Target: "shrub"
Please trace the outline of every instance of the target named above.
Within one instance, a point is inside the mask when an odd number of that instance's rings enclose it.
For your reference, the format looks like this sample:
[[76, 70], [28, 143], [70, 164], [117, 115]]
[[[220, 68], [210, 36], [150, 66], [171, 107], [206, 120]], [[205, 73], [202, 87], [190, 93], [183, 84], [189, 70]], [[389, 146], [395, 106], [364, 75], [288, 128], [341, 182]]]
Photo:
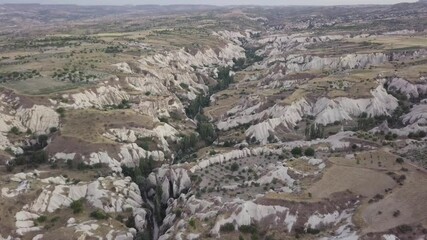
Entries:
[[398, 217], [400, 214], [400, 210], [395, 210], [393, 213], [393, 217]]
[[56, 216], [54, 217], [49, 221], [53, 223], [54, 222], [58, 221], [60, 218], [59, 216]]
[[61, 116], [59, 117], [64, 117], [65, 115], [65, 109], [61, 107], [61, 108], [56, 109], [56, 112]]
[[47, 162], [48, 158], [48, 156], [46, 152], [42, 150], [35, 152], [33, 152], [31, 156], [33, 164], [34, 163], [35, 163], [39, 164]]
[[81, 199], [79, 200], [73, 201], [70, 205], [70, 207], [73, 211], [74, 215], [75, 214], [83, 212], [83, 200]]
[[36, 221], [41, 223], [46, 221], [47, 219], [47, 217], [43, 215], [41, 216], [39, 216], [36, 220]]
[[38, 143], [42, 146], [40, 147], [45, 147], [47, 144], [48, 136], [44, 134], [42, 134], [37, 137]]
[[291, 153], [294, 157], [299, 156], [303, 155], [302, 154], [302, 149], [299, 147], [294, 147], [291, 151]]
[[176, 209], [175, 212], [176, 217], [179, 218], [180, 218], [182, 214], [182, 210], [180, 209]]
[[408, 225], [404, 224], [399, 226], [398, 225], [398, 230], [402, 233], [404, 234], [410, 232], [412, 232], [412, 227]]
[[307, 148], [306, 150], [305, 148], [304, 155], [307, 156], [314, 156], [315, 152], [316, 151], [312, 148]]
[[239, 227], [239, 231], [243, 233], [248, 233], [253, 234], [257, 233], [257, 227], [253, 225], [243, 225]]
[[404, 161], [403, 158], [400, 157], [396, 159], [396, 162], [400, 164], [403, 164]]
[[239, 169], [239, 165], [238, 164], [234, 162], [231, 166], [230, 169], [230, 170], [234, 172], [238, 170]]
[[11, 133], [15, 135], [19, 135], [20, 133], [19, 127], [18, 129], [15, 125], [14, 128], [13, 126], [10, 130], [10, 134]]
[[189, 88], [188, 84], [184, 83], [181, 83], [179, 84], [183, 89], [188, 90]]
[[126, 227], [131, 228], [135, 228], [135, 221], [133, 216], [131, 216], [133, 215], [129, 216], [125, 223]]
[[256, 234], [252, 234], [251, 236], [251, 240], [259, 240], [259, 236]]
[[96, 210], [90, 213], [90, 217], [91, 217], [98, 220], [107, 219], [108, 217], [108, 215], [104, 212], [100, 210]]
[[315, 234], [314, 235], [319, 233], [320, 231], [321, 230], [310, 228], [308, 228], [307, 231], [307, 233], [311, 234]]
[[193, 228], [195, 228], [195, 220], [194, 219], [190, 219], [189, 221], [189, 225]]
[[231, 223], [227, 223], [225, 224], [220, 227], [220, 231], [223, 232], [230, 232], [235, 231], [235, 226]]
[[49, 130], [50, 133], [54, 133], [58, 131], [57, 127], [51, 127]]

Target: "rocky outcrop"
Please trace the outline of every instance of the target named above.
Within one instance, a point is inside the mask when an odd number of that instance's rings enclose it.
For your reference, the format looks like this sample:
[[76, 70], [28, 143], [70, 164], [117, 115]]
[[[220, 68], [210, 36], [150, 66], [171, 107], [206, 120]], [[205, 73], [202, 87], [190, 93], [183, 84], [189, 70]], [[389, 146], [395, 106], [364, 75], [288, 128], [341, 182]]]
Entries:
[[394, 97], [386, 92], [383, 86], [380, 84], [377, 88], [371, 91], [372, 98], [364, 99], [353, 99], [344, 97], [331, 100], [332, 99], [323, 98], [319, 99], [313, 106], [312, 114], [316, 117], [316, 123], [324, 125], [330, 124], [336, 121], [348, 120], [352, 120], [352, 116], [358, 116], [365, 112], [370, 116], [390, 115], [398, 105], [398, 100]]
[[346, 69], [361, 69], [367, 67], [371, 65], [379, 65], [387, 62], [389, 58], [386, 54], [382, 53], [372, 53], [368, 54], [350, 54], [340, 57], [325, 57], [313, 56], [291, 55], [286, 58], [286, 63], [285, 67], [288, 74], [293, 73], [297, 73], [307, 71], [321, 71], [325, 70]]
[[95, 107], [101, 109], [107, 106], [116, 105], [120, 104], [124, 100], [129, 100], [130, 97], [128, 93], [123, 90], [119, 85], [104, 85], [106, 86], [101, 86], [94, 89], [84, 90], [83, 92], [71, 94], [67, 94], [63, 95], [63, 99], [71, 99], [72, 104], [60, 103], [61, 106], [70, 107], [77, 109], [82, 109], [86, 108]]
[[402, 122], [405, 124], [413, 124], [415, 123], [421, 125], [426, 125], [427, 123], [427, 103], [423, 103], [423, 102], [419, 104], [413, 106], [409, 113], [406, 114], [402, 116]]
[[402, 78], [395, 77], [387, 82], [387, 90], [392, 91], [396, 91], [404, 94], [409, 98], [417, 98], [421, 96], [423, 96], [427, 94], [427, 82], [424, 82], [424, 84], [418, 83], [412, 83]]
[[[34, 186], [41, 187], [41, 192], [35, 200], [24, 206], [22, 210], [16, 213], [15, 217], [16, 221], [15, 225], [17, 234], [23, 235], [28, 232], [37, 231], [42, 229], [35, 224], [35, 220], [40, 216], [55, 212], [57, 209], [69, 207], [72, 202], [82, 199], [94, 207], [102, 210], [107, 213], [118, 213], [131, 210], [135, 220], [135, 226], [140, 230], [144, 230], [147, 226], [145, 219], [146, 211], [142, 207], [143, 201], [138, 187], [129, 177], [123, 178], [109, 176], [105, 178], [101, 177], [91, 182], [84, 182], [74, 183], [61, 176], [38, 179], [38, 172], [17, 176], [11, 180], [15, 181], [22, 180], [17, 189], [24, 183], [31, 181]], [[75, 220], [69, 220], [67, 227], [77, 227], [78, 225]], [[18, 197], [16, 195], [6, 197]], [[75, 232], [80, 232], [77, 228]], [[5, 188], [1, 190], [4, 192]], [[96, 221], [91, 222], [96, 223]]]
[[7, 134], [14, 126], [20, 131], [25, 133], [28, 129], [33, 133], [38, 134], [42, 134], [49, 133], [52, 127], [59, 128], [59, 115], [56, 111], [49, 107], [41, 105], [33, 105], [30, 107], [18, 106], [13, 103], [8, 103], [7, 99], [3, 94], [0, 98], [1, 101], [0, 106], [0, 149], [13, 148], [8, 138], [7, 139]]
[[247, 108], [237, 106], [228, 112], [234, 115], [218, 122], [217, 127], [222, 130], [226, 130], [244, 124], [253, 122], [256, 120], [268, 119], [251, 126], [245, 132], [246, 136], [254, 138], [262, 144], [266, 144], [270, 135], [274, 136], [275, 130], [278, 126], [282, 126], [288, 129], [292, 129], [300, 121], [304, 115], [311, 115], [315, 117], [315, 122], [319, 124], [326, 125], [331, 124], [337, 121], [352, 120], [363, 113], [367, 113], [370, 116], [390, 115], [398, 105], [398, 100], [394, 97], [386, 92], [381, 83], [375, 89], [371, 90], [372, 98], [367, 98], [353, 99], [345, 97], [341, 97], [333, 99], [329, 99], [325, 97], [319, 99], [313, 104], [308, 103], [304, 98], [294, 102], [290, 105], [284, 106], [277, 104], [265, 110], [258, 113], [253, 113], [261, 105], [257, 105]]
[[[210, 233], [216, 236], [219, 236], [219, 231], [221, 226], [227, 223], [232, 223], [236, 229], [240, 226], [245, 225], [250, 225], [255, 222], [264, 221], [263, 225], [264, 224], [284, 223], [288, 232], [290, 232], [297, 219], [297, 215], [292, 215], [287, 207], [279, 206], [272, 206], [260, 205], [250, 201], [233, 200], [235, 201], [226, 204], [232, 205], [230, 207], [236, 209], [232, 213], [228, 218], [220, 217], [216, 222]], [[274, 217], [276, 221], [269, 221], [266, 219]]]
[[238, 159], [251, 156], [256, 156], [262, 154], [280, 154], [282, 150], [278, 149], [272, 149], [265, 147], [257, 147], [259, 148], [255, 148], [251, 149], [245, 148], [241, 150], [233, 150], [225, 153], [221, 153], [207, 158], [199, 161], [192, 167], [191, 166], [190, 172], [194, 173], [195, 171], [203, 169], [211, 165], [218, 163], [223, 163], [234, 159]]
[[150, 137], [159, 139], [159, 147], [164, 151], [170, 151], [169, 146], [168, 139], [175, 142], [178, 138], [178, 131], [170, 125], [166, 123], [163, 123], [150, 130], [148, 129], [141, 128], [127, 129], [123, 128], [119, 129], [111, 129], [103, 135], [110, 139], [121, 142], [130, 143], [135, 142], [139, 138], [143, 138]]
[[175, 115], [176, 116], [185, 116], [184, 106], [181, 101], [174, 96], [161, 96], [149, 98], [141, 99], [144, 97], [140, 96], [138, 102], [132, 106], [134, 110], [142, 114], [150, 116], [154, 118], [169, 118]]
[[16, 113], [17, 118], [19, 119], [23, 126], [27, 127], [29, 129], [34, 133], [48, 133], [50, 128], [59, 126], [59, 114], [52, 109], [48, 107], [40, 105], [35, 105], [31, 108], [19, 108]]
[[165, 203], [171, 198], [176, 198], [182, 193], [187, 191], [191, 186], [191, 181], [188, 174], [187, 170], [180, 168], [173, 168], [165, 165], [151, 173], [148, 177], [150, 184], [156, 186], [161, 186], [162, 194], [161, 198], [163, 203]]
[[121, 166], [124, 165], [131, 167], [138, 166], [140, 159], [146, 159], [151, 158], [156, 161], [164, 161], [164, 153], [160, 151], [147, 151], [141, 148], [135, 143], [131, 143], [122, 145], [118, 154], [118, 157], [113, 157], [107, 152], [97, 152], [91, 153], [89, 157], [84, 157], [84, 161], [89, 165], [100, 164], [105, 164], [111, 169], [116, 172], [122, 172]]

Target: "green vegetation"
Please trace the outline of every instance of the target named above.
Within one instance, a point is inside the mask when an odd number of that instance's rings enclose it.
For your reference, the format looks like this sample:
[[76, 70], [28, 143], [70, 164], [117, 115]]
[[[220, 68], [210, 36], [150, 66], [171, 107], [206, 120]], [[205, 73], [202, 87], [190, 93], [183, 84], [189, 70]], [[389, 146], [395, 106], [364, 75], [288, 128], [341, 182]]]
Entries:
[[42, 223], [46, 221], [47, 219], [47, 217], [43, 215], [41, 216], [39, 216], [36, 220], [37, 222]]
[[137, 145], [145, 150], [149, 150], [150, 144], [153, 140], [151, 137], [139, 137], [135, 142]]
[[90, 213], [90, 217], [94, 218], [95, 219], [100, 220], [107, 219], [108, 217], [108, 216], [104, 211], [100, 210], [96, 210]]
[[218, 69], [218, 72], [217, 83], [211, 90], [212, 94], [217, 92], [223, 90], [227, 89], [232, 82], [233, 84], [234, 78], [231, 74], [231, 70], [230, 67], [222, 67]]
[[315, 150], [312, 148], [307, 148], [306, 150], [305, 148], [304, 155], [307, 156], [314, 156], [315, 154]]
[[422, 138], [426, 137], [426, 132], [424, 131], [420, 131], [422, 130], [415, 132], [411, 132], [408, 134], [408, 138], [419, 140]]
[[17, 71], [12, 72], [8, 72], [0, 73], [0, 82], [4, 82], [3, 83], [10, 81], [17, 81], [31, 79], [35, 77], [39, 77], [42, 75], [36, 70], [26, 70], [28, 71], [16, 72]]
[[320, 138], [323, 138], [324, 136], [324, 127], [325, 126], [314, 123], [305, 129], [305, 135], [308, 141], [309, 140]]
[[243, 225], [239, 227], [239, 231], [243, 233], [254, 234], [256, 234], [258, 231], [256, 226], [254, 225]]
[[73, 201], [70, 205], [70, 207], [75, 215], [76, 214], [83, 212], [83, 203], [84, 199], [80, 199], [80, 200]]
[[141, 176], [145, 178], [152, 172], [156, 165], [156, 163], [151, 156], [147, 159], [143, 158], [141, 158], [139, 162], [139, 166], [135, 167], [136, 168], [129, 167], [125, 165], [122, 165], [122, 171], [125, 176], [130, 176], [134, 181], [139, 177], [137, 176]]
[[208, 121], [207, 117], [204, 117], [206, 116], [200, 114], [197, 118], [198, 122], [197, 129], [196, 129], [199, 134], [200, 138], [205, 141], [206, 144], [208, 145], [212, 144], [217, 137], [217, 134], [214, 125]]
[[302, 155], [302, 148], [298, 147], [294, 147], [291, 151], [291, 154], [295, 157], [297, 157]]
[[196, 226], [195, 221], [192, 217], [189, 221], [189, 225], [193, 228], [195, 228], [195, 224]]
[[20, 128], [18, 128], [15, 126], [13, 126], [10, 130], [9, 132], [15, 135], [19, 135], [21, 133], [19, 129]]
[[118, 46], [109, 46], [103, 51], [106, 53], [119, 53], [123, 52], [123, 51], [122, 47]]
[[94, 81], [98, 78], [94, 75], [92, 74], [87, 74], [81, 69], [79, 70], [75, 68], [69, 69], [71, 68], [64, 68], [55, 71], [52, 76], [52, 78], [61, 81], [69, 81], [73, 83], [85, 82], [87, 83], [91, 81]]
[[201, 112], [202, 108], [209, 106], [209, 101], [210, 103], [209, 96], [198, 95], [195, 100], [194, 99], [186, 109], [186, 113], [188, 117], [193, 118], [195, 117]]
[[65, 109], [61, 107], [57, 109], [56, 108], [56, 112], [61, 116], [59, 117], [63, 118], [65, 117]]
[[230, 223], [227, 223], [221, 226], [220, 227], [220, 231], [224, 233], [226, 233], [230, 232], [235, 231], [235, 227], [234, 224]]
[[179, 150], [183, 153], [191, 153], [196, 150], [196, 147], [198, 142], [198, 138], [196, 134], [192, 133], [189, 135], [183, 135], [179, 145]]
[[230, 170], [234, 172], [238, 171], [239, 167], [239, 165], [235, 162], [232, 164], [231, 165]]

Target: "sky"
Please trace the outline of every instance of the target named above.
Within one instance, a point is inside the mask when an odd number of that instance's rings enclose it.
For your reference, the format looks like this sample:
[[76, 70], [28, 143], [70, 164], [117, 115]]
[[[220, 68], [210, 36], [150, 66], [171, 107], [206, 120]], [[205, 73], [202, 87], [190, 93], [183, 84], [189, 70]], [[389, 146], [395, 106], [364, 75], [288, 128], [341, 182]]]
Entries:
[[156, 4], [164, 5], [175, 4], [198, 4], [221, 5], [338, 5], [361, 4], [390, 4], [402, 2], [414, 2], [417, 0], [0, 0], [0, 3], [31, 3], [54, 4], [68, 4], [91, 5], [124, 5], [129, 4], [133, 5]]

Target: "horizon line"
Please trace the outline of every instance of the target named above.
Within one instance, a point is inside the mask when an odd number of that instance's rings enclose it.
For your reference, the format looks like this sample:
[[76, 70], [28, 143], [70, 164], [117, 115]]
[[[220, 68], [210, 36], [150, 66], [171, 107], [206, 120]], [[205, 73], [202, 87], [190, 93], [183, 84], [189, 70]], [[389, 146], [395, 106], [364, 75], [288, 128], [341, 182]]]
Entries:
[[412, 3], [423, 2], [421, 1], [412, 1], [408, 2], [404, 1], [403, 2], [393, 3], [380, 3], [348, 4], [321, 4], [317, 5], [313, 4], [270, 4], [265, 5], [261, 4], [227, 4], [223, 5], [205, 4], [188, 3], [186, 4], [83, 4], [61, 3], [30, 3], [32, 2], [26, 3], [0, 3], [0, 5], [30, 5], [53, 6], [70, 6], [93, 7], [100, 7], [104, 6], [113, 7], [139, 6], [158, 6], [162, 7], [171, 6], [194, 6], [217, 7], [229, 7], [248, 6], [252, 6], [267, 7], [271, 6], [292, 7], [322, 7], [345, 6], [371, 6], [380, 5], [384, 6], [389, 5], [393, 5], [405, 3]]

